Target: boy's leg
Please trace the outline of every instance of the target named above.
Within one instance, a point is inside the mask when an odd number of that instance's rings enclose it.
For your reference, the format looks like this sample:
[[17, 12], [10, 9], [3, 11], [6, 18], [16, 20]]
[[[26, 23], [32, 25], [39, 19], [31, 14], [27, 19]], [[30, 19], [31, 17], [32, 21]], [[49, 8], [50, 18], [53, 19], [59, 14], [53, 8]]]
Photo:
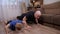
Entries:
[[6, 25], [10, 23], [11, 21], [12, 20], [8, 21], [6, 21], [8, 20], [4, 21], [5, 26]]
[[12, 20], [8, 21], [7, 21], [6, 25], [10, 23], [11, 21]]

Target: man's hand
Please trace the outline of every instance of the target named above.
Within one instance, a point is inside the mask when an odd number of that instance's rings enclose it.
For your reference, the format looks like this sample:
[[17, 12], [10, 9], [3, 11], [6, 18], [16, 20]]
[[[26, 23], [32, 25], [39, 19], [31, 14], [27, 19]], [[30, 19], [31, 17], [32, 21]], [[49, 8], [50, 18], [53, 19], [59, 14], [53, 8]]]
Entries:
[[35, 19], [36, 23], [39, 24], [38, 21], [38, 19]]
[[36, 19], [36, 22], [39, 27], [40, 24], [38, 23], [38, 19]]

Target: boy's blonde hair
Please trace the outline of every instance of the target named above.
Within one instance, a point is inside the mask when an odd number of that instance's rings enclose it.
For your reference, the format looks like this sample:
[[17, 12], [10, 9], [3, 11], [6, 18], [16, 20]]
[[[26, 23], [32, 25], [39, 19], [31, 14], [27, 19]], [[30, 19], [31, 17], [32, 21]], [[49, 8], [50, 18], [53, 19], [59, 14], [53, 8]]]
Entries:
[[21, 30], [22, 26], [22, 24], [21, 23], [17, 23], [15, 26], [17, 30]]

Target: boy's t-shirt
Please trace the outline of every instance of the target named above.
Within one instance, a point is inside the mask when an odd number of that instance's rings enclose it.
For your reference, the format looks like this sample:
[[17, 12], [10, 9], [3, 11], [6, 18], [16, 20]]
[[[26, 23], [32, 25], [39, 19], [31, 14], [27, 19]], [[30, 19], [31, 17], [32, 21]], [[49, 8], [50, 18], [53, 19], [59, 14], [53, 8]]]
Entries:
[[9, 22], [10, 26], [9, 28], [14, 31], [15, 31], [15, 27], [16, 23], [22, 23], [22, 20], [11, 20], [10, 24]]

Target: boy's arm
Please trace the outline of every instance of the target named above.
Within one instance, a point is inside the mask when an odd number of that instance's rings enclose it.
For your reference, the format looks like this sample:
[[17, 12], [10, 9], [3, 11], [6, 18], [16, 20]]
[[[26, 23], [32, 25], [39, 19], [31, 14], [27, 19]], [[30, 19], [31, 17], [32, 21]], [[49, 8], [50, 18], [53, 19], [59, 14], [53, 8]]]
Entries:
[[32, 27], [27, 24], [26, 19], [27, 21], [26, 15], [23, 19], [23, 23], [26, 28], [24, 28], [30, 30]]
[[27, 22], [25, 21], [27, 20], [26, 15], [23, 19], [23, 22], [24, 26], [28, 26]]
[[9, 30], [9, 28], [10, 24], [6, 25], [5, 28], [6, 34], [8, 34]]

